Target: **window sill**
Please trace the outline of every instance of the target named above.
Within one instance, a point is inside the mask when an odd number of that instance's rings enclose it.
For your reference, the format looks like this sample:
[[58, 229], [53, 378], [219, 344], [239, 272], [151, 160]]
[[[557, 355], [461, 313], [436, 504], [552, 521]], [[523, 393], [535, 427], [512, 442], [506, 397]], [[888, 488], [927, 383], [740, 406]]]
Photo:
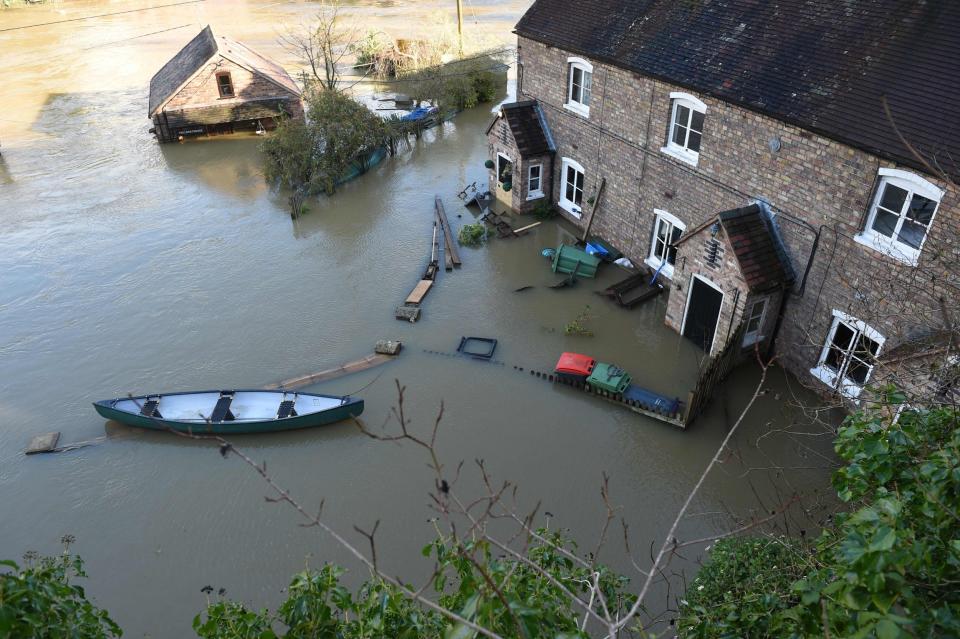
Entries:
[[564, 108], [585, 118], [589, 118], [589, 114], [590, 110], [588, 106], [584, 106], [579, 103], [573, 102], [567, 102], [563, 104]]
[[661, 148], [661, 152], [690, 165], [695, 167], [698, 165], [699, 153], [695, 153], [678, 147], [673, 147], [668, 145]]
[[837, 384], [837, 374], [825, 366], [822, 365], [814, 369], [810, 369], [810, 373], [815, 377], [831, 388], [839, 391], [846, 398], [856, 401], [864, 388], [848, 381], [844, 379], [840, 384], [838, 389]]
[[915, 266], [918, 264], [920, 251], [906, 247], [901, 248], [892, 240], [876, 234], [867, 232], [863, 232], [853, 237], [854, 241], [858, 243], [881, 253], [891, 258], [908, 265]]
[[544, 193], [541, 191], [535, 191], [529, 193], [526, 199], [527, 201], [531, 201], [544, 198]]
[[[654, 272], [661, 266], [662, 262], [659, 258], [648, 256], [644, 261], [645, 264], [651, 268]], [[667, 263], [659, 273], [666, 278], [672, 280], [674, 272], [674, 266]]]
[[558, 206], [565, 211], [578, 220], [582, 219], [582, 209], [570, 201], [561, 199], [558, 203]]

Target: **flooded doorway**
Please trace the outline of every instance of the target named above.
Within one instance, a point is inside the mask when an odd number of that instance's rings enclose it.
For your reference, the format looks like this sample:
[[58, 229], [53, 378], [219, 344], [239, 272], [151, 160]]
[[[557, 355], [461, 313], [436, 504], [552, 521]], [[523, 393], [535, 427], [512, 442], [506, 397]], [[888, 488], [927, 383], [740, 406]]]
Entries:
[[709, 353], [711, 352], [723, 298], [723, 292], [709, 281], [695, 274], [691, 280], [683, 325], [682, 334]]

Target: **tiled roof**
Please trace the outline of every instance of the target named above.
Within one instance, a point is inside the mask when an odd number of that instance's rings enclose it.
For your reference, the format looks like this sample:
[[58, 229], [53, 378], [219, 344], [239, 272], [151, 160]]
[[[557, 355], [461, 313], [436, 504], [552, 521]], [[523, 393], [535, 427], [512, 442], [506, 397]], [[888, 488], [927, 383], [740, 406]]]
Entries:
[[501, 111], [509, 126], [513, 137], [520, 153], [521, 157], [530, 157], [552, 153], [554, 149], [545, 119], [541, 115], [539, 107], [535, 101], [525, 101], [502, 105]]
[[768, 290], [793, 281], [792, 269], [766, 213], [756, 204], [720, 213], [718, 219], [724, 230], [740, 267], [741, 273], [750, 290], [755, 292]]
[[217, 54], [221, 54], [236, 63], [259, 75], [266, 77], [279, 86], [296, 95], [300, 95], [300, 90], [292, 79], [282, 67], [243, 44], [223, 36], [214, 36], [211, 27], [208, 25], [187, 44], [152, 77], [150, 85], [148, 117], [152, 117], [157, 109], [179, 90], [195, 73]]
[[896, 134], [884, 110], [882, 97], [886, 97], [894, 121], [908, 142], [928, 159], [936, 159], [949, 172], [960, 176], [960, 4], [955, 0], [666, 0], [537, 0], [515, 27], [519, 35], [726, 100], [867, 151], [918, 168], [924, 168]]

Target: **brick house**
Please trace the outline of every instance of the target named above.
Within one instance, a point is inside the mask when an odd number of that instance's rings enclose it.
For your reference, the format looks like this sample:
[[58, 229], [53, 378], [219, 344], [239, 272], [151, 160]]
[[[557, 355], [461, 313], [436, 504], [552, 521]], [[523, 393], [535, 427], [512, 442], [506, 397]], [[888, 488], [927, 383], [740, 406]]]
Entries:
[[189, 135], [225, 133], [247, 130], [265, 130], [273, 128], [278, 117], [304, 118], [300, 90], [284, 69], [274, 62], [240, 43], [223, 36], [215, 36], [209, 24], [154, 75], [150, 83], [148, 116], [154, 123], [152, 131], [161, 142], [175, 141]]
[[[659, 270], [670, 283], [665, 323], [715, 354], [738, 334], [744, 349], [773, 349], [781, 364], [812, 387], [852, 401], [864, 398], [863, 389], [890, 381], [905, 390], [937, 388], [940, 396], [949, 389], [958, 360], [947, 330], [960, 316], [959, 160], [960, 142], [960, 4], [945, 0], [862, 0], [854, 4], [825, 0], [676, 2], [671, 0], [537, 0], [518, 23], [518, 105], [538, 112], [553, 152], [540, 174], [541, 189], [567, 221], [606, 239], [635, 263]], [[491, 161], [519, 150], [508, 115], [517, 106], [506, 105], [488, 133]], [[512, 208], [523, 211], [528, 189], [522, 182], [513, 184]]]

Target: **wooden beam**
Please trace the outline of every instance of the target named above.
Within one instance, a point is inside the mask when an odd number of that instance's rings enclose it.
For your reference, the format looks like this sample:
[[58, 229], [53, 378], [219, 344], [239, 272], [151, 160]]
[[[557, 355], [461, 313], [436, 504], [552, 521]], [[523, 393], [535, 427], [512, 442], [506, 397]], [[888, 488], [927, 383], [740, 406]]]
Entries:
[[452, 263], [456, 266], [460, 266], [461, 262], [456, 245], [448, 219], [446, 215], [442, 201], [440, 197], [436, 195], [435, 200], [435, 209], [436, 215], [440, 222], [446, 241], [446, 246], [451, 258]]
[[601, 199], [605, 186], [605, 176], [601, 181], [596, 197], [592, 206], [590, 216], [586, 227], [581, 238], [581, 242], [585, 242], [588, 236], [591, 228], [598, 208], [600, 204]]
[[424, 279], [419, 282], [408, 296], [405, 301], [406, 304], [420, 304], [433, 285], [433, 280]]
[[527, 231], [540, 225], [543, 222], [538, 221], [520, 228], [513, 230], [514, 235], [519, 235]]
[[333, 368], [285, 380], [277, 384], [269, 385], [262, 387], [266, 390], [285, 389], [292, 389], [336, 378], [369, 369], [395, 359], [395, 356], [374, 353], [355, 361], [349, 362]]

